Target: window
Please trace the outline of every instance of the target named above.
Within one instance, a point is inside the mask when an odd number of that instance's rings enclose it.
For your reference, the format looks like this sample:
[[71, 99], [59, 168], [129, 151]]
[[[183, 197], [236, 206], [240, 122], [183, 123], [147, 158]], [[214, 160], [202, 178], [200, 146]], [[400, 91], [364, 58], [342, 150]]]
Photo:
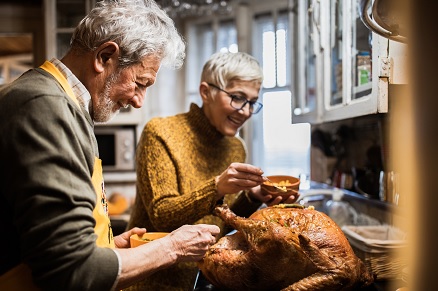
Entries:
[[284, 174], [298, 177], [302, 176], [309, 177], [310, 173], [310, 124], [292, 124], [291, 118], [292, 114], [291, 69], [291, 57], [292, 53], [289, 32], [290, 26], [288, 12], [278, 12], [256, 15], [254, 19], [253, 54], [262, 65], [264, 73], [264, 80], [261, 92], [261, 99], [264, 105], [262, 112], [252, 117], [253, 125], [252, 154], [250, 162], [262, 168], [266, 175]]
[[[248, 162], [261, 167], [267, 175], [272, 174], [289, 174], [295, 176], [305, 175], [307, 178], [310, 174], [310, 124], [292, 124], [292, 92], [291, 87], [292, 73], [292, 46], [290, 32], [289, 12], [285, 10], [278, 10], [271, 13], [259, 13], [254, 16], [252, 55], [258, 59], [263, 68], [265, 78], [260, 94], [260, 101], [265, 105], [261, 113], [254, 115], [246, 125], [243, 133], [249, 152]], [[238, 52], [237, 31], [234, 20], [227, 20], [209, 19], [208, 21], [190, 23], [187, 28], [189, 42], [186, 73], [188, 93], [186, 103], [187, 109], [191, 102], [201, 104], [198, 89], [200, 76], [203, 64], [214, 53], [220, 51]], [[267, 6], [272, 8], [272, 4]]]
[[186, 109], [188, 110], [190, 104], [193, 103], [200, 105], [202, 104], [198, 91], [200, 78], [202, 70], [204, 64], [209, 58], [213, 54], [220, 51], [238, 52], [237, 37], [237, 33], [234, 21], [230, 20], [214, 20], [206, 23], [196, 23], [189, 25], [188, 42], [192, 45], [188, 46], [187, 67], [187, 84], [188, 92], [186, 102]]
[[268, 174], [288, 174], [298, 177], [303, 174], [308, 177], [310, 173], [310, 124], [306, 123], [298, 124], [292, 124], [290, 119], [291, 113], [291, 95], [287, 92], [266, 92], [264, 95], [263, 120], [263, 144], [264, 150], [263, 154], [262, 169]]
[[216, 51], [227, 52], [227, 51], [231, 52], [235, 52], [234, 53], [238, 51], [237, 38], [237, 32], [235, 26], [234, 21], [220, 21], [219, 24]]

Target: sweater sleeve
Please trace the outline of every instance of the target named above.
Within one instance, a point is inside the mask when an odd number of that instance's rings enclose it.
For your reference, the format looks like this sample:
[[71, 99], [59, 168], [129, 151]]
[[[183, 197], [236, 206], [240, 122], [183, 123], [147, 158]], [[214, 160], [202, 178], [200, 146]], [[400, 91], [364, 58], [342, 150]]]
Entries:
[[214, 178], [209, 179], [200, 185], [192, 189], [191, 193], [186, 193], [183, 195], [178, 187], [179, 181], [182, 177], [178, 177], [174, 162], [166, 145], [156, 132], [154, 123], [150, 122], [145, 128], [137, 149], [137, 199], [141, 199], [143, 207], [148, 213], [149, 219], [154, 228], [161, 231], [171, 231], [185, 224], [192, 224], [206, 215], [211, 214], [216, 204], [215, 198], [216, 194], [216, 188]]
[[234, 202], [231, 207], [231, 210], [237, 214], [238, 216], [247, 217], [248, 217], [262, 206], [262, 202], [252, 200], [248, 195], [247, 191], [241, 191]]
[[[118, 259], [113, 250], [97, 247], [95, 243], [94, 223], [92, 212], [97, 199], [91, 181], [94, 157], [92, 129], [75, 105], [62, 95], [54, 95], [34, 98], [19, 106], [19, 110], [9, 116], [8, 124], [2, 126], [3, 139], [1, 147], [2, 158], [9, 171], [4, 171], [2, 165], [2, 195], [6, 196], [5, 204], [9, 207], [3, 206], [4, 214], [14, 220], [9, 226], [10, 240], [17, 239], [12, 245], [12, 249], [21, 254], [19, 260], [26, 263], [30, 266], [35, 283], [45, 290], [110, 290], [118, 274]], [[4, 251], [12, 251], [2, 247]]]

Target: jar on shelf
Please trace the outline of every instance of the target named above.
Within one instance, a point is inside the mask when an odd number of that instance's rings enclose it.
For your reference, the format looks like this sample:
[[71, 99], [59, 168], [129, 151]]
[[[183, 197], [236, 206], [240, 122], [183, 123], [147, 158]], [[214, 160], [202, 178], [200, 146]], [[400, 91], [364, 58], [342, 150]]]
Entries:
[[369, 52], [367, 51], [360, 51], [357, 55], [356, 65], [357, 69], [357, 86], [363, 85], [367, 84], [371, 82], [371, 57]]

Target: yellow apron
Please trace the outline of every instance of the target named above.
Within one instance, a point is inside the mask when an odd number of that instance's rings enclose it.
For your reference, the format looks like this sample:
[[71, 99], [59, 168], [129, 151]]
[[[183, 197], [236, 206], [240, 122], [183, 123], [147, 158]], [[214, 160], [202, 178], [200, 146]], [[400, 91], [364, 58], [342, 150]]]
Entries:
[[93, 211], [93, 216], [96, 220], [96, 224], [94, 230], [98, 237], [95, 243], [100, 247], [108, 247], [115, 248], [114, 241], [111, 225], [108, 213], [108, 203], [105, 191], [103, 177], [102, 165], [102, 161], [95, 156], [95, 160], [94, 167], [92, 177], [92, 181], [97, 197], [96, 205]]
[[[104, 186], [102, 166], [102, 162], [99, 158], [95, 157], [95, 160], [92, 177], [92, 182], [97, 196], [96, 199], [96, 204], [93, 213], [96, 223], [94, 230], [97, 236], [96, 244], [100, 247], [115, 247], [111, 225], [108, 213], [108, 204]], [[34, 285], [32, 278], [31, 270], [26, 264], [22, 263], [0, 276], [0, 290], [28, 291], [41, 290]], [[47, 61], [39, 68], [41, 68], [53, 75], [61, 85], [66, 92], [79, 107], [79, 103], [72, 89], [63, 75], [52, 63]]]

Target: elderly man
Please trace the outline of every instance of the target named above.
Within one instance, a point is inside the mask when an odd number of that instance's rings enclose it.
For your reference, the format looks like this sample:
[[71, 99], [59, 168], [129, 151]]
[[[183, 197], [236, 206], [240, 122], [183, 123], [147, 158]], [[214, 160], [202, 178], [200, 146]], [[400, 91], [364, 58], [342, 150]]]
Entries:
[[53, 59], [26, 73], [0, 91], [0, 173], [1, 221], [0, 290], [109, 290], [120, 289], [139, 281], [154, 272], [179, 262], [200, 260], [219, 232], [219, 227], [211, 225], [182, 226], [164, 238], [136, 248], [129, 248], [130, 234], [142, 234], [147, 230], [136, 227], [114, 238], [111, 229], [96, 139], [93, 132], [93, 122], [106, 122], [124, 106], [141, 107], [147, 88], [154, 84], [160, 65], [181, 66], [184, 56], [184, 44], [172, 21], [153, 1], [118, 0], [101, 2], [79, 23], [72, 36], [70, 50], [61, 60]]

